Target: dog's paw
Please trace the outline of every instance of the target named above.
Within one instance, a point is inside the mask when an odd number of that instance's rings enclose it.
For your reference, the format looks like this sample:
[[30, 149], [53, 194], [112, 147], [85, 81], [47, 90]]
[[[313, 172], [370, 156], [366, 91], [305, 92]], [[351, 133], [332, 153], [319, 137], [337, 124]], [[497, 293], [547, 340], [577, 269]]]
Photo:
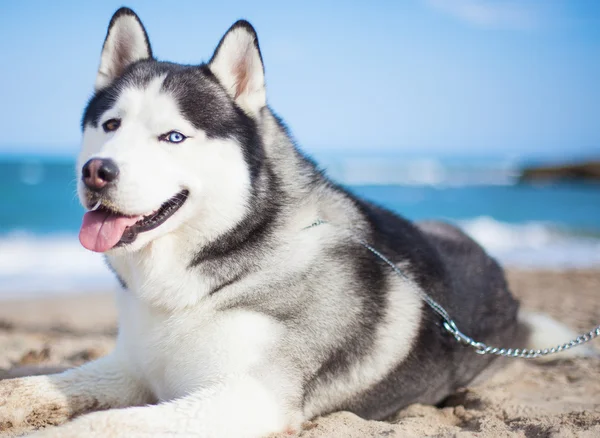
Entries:
[[46, 376], [39, 376], [5, 380], [0, 380], [0, 436], [9, 436], [19, 434], [49, 425], [59, 425], [70, 418], [70, 410], [63, 397], [50, 385]]

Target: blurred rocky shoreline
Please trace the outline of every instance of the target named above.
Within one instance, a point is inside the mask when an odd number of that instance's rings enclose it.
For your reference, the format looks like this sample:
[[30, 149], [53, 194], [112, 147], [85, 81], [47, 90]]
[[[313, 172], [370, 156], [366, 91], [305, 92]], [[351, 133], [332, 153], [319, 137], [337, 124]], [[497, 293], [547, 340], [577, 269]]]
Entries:
[[555, 165], [525, 166], [521, 171], [519, 182], [596, 182], [600, 182], [600, 159], [576, 163], [567, 163]]

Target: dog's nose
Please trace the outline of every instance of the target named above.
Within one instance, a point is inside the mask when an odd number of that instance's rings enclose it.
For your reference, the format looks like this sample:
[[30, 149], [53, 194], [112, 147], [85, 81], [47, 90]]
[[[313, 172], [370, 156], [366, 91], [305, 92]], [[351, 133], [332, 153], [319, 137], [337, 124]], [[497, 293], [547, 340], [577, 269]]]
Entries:
[[99, 159], [95, 158], [88, 161], [82, 168], [82, 179], [84, 183], [90, 190], [97, 191], [101, 190], [108, 184], [116, 180], [119, 173], [119, 169], [114, 161], [110, 159]]

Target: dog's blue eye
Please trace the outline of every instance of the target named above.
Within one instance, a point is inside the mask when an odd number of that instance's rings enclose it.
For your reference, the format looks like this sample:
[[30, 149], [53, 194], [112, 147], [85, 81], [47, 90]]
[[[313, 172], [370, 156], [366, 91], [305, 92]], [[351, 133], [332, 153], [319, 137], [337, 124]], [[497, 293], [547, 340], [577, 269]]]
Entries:
[[182, 134], [176, 131], [172, 131], [164, 135], [162, 139], [171, 143], [180, 143], [184, 141], [187, 137]]

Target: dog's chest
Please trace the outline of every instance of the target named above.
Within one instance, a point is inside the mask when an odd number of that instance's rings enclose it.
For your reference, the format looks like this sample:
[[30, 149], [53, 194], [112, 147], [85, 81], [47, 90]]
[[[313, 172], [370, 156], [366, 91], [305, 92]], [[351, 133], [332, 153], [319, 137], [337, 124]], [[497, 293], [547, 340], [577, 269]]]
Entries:
[[228, 377], [259, 367], [266, 359], [267, 351], [273, 347], [279, 337], [280, 329], [273, 320], [259, 313], [242, 310], [217, 311], [199, 308], [166, 315], [145, 306], [132, 296], [121, 301], [121, 316], [118, 346], [137, 375], [141, 377], [159, 400], [164, 401], [187, 395], [193, 391], [226, 381]]

